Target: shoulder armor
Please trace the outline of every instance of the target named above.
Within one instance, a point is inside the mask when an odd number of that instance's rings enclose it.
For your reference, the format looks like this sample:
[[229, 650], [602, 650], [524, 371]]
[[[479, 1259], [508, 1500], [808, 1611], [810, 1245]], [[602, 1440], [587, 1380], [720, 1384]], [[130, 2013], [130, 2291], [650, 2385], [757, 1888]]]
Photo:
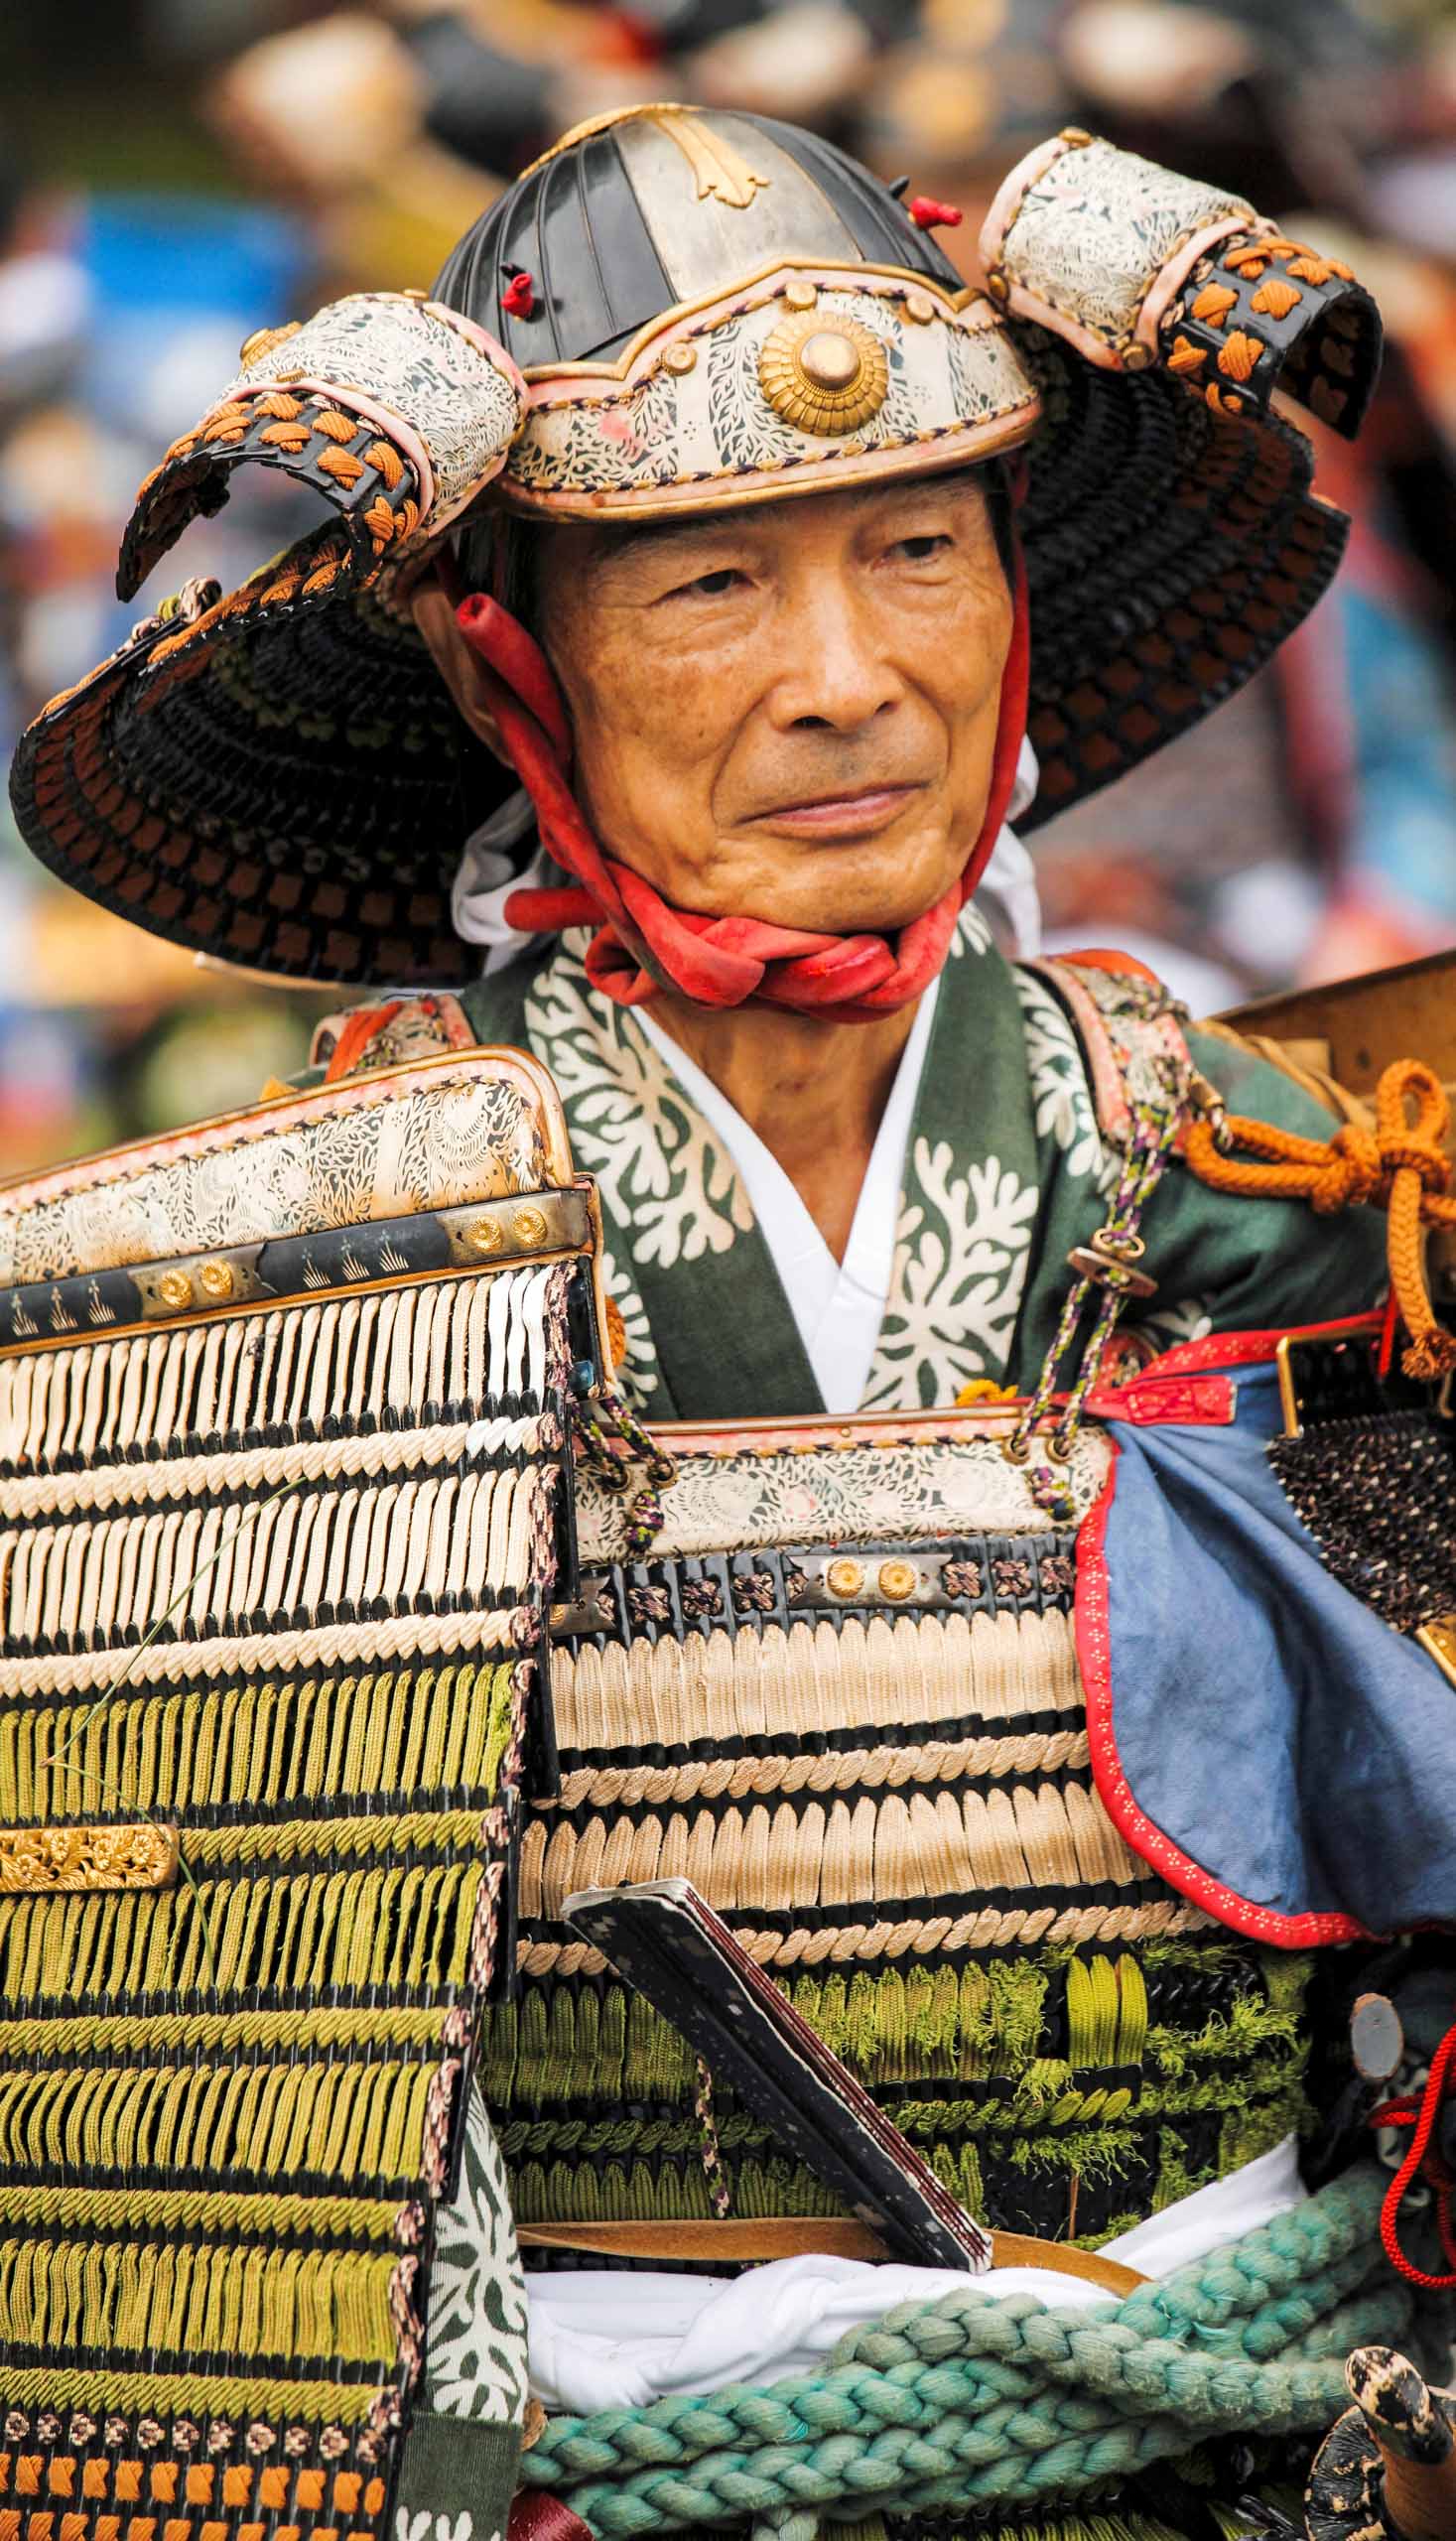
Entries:
[[1022, 965], [1045, 981], [1067, 1008], [1083, 1048], [1100, 1131], [1118, 1147], [1125, 1146], [1131, 1127], [1131, 1104], [1166, 1099], [1169, 1066], [1181, 1074], [1194, 1068], [1183, 1028], [1188, 1015], [1150, 970], [1127, 954], [1090, 950], [1066, 957], [1041, 959]]

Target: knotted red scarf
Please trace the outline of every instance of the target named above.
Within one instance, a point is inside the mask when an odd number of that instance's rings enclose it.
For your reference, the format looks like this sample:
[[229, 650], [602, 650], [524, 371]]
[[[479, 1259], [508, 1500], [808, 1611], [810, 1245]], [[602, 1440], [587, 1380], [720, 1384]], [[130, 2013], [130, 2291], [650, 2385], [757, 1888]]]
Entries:
[[643, 877], [601, 852], [570, 788], [571, 739], [564, 704], [544, 655], [521, 622], [485, 594], [470, 595], [457, 608], [461, 631], [485, 670], [487, 699], [512, 761], [535, 806], [543, 847], [576, 880], [576, 887], [516, 890], [504, 904], [507, 921], [529, 934], [589, 923], [596, 928], [585, 965], [593, 984], [621, 1004], [643, 1003], [669, 983], [699, 1004], [732, 1007], [752, 1000], [842, 1019], [867, 1019], [917, 999], [944, 963], [958, 919], [989, 860], [1009, 804], [1026, 718], [1029, 646], [1024, 578], [1017, 554], [1012, 637], [1002, 678], [990, 792], [981, 832], [963, 872], [938, 903], [891, 938], [864, 932], [843, 936], [786, 927], [746, 916], [714, 917], [675, 908]]

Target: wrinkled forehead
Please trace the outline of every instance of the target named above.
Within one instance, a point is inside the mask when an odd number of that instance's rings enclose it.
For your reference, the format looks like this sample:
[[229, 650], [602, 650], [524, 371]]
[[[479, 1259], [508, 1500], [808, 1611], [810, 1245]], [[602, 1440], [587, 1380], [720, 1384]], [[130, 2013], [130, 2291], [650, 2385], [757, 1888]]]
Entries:
[[471, 588], [490, 589], [514, 614], [535, 627], [547, 605], [589, 612], [601, 592], [654, 584], [677, 559], [689, 566], [736, 551], [773, 561], [809, 551], [827, 553], [923, 518], [928, 528], [937, 516], [973, 522], [1009, 575], [1012, 540], [1010, 500], [1003, 473], [994, 466], [952, 469], [804, 495], [787, 502], [746, 503], [717, 511], [635, 521], [528, 521], [506, 513], [466, 528], [460, 541], [463, 577]]

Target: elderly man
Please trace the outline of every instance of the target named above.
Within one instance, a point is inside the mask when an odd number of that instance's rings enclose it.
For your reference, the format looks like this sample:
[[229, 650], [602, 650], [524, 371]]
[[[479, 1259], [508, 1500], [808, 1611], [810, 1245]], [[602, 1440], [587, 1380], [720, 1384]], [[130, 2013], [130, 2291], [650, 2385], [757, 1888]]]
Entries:
[[[556, 1701], [566, 1779], [522, 1839], [518, 1994], [489, 2015], [480, 2079], [529, 2250], [535, 2388], [556, 2412], [607, 2407], [579, 2457], [550, 2431], [526, 2475], [566, 2492], [659, 2397], [777, 2380], [943, 2274], [880, 2277], [803, 2143], [778, 2140], [752, 2092], [716, 2110], [708, 2069], [561, 1920], [568, 1891], [687, 1870], [905, 2143], [1032, 2273], [992, 2271], [989, 2291], [1092, 2302], [1305, 2215], [1296, 2139], [1319, 2134], [1322, 2177], [1353, 2152], [1341, 1980], [1309, 2069], [1316, 1945], [1449, 1915], [1426, 1754], [1445, 1693], [1433, 1661], [1360, 1604], [1326, 1470], [1278, 1469], [1343, 1587], [1287, 1573], [1263, 1394], [1219, 1372], [1267, 1365], [1280, 1332], [1364, 1316], [1384, 1290], [1380, 1220], [1333, 1206], [1407, 1184], [1411, 1228], [1441, 1179], [1429, 1135], [1341, 1145], [1317, 1097], [1226, 1035], [1185, 1031], [1154, 981], [1109, 954], [1046, 967], [1006, 960], [985, 911], [1026, 906], [1010, 813], [1043, 820], [1174, 737], [1246, 679], [1320, 596], [1342, 543], [1274, 385], [1346, 431], [1359, 423], [1379, 329], [1349, 271], [1276, 236], [1248, 206], [1069, 132], [1008, 177], [982, 239], [990, 297], [968, 291], [932, 238], [955, 208], [886, 189], [819, 139], [759, 118], [651, 105], [571, 133], [491, 206], [425, 300], [364, 296], [245, 345], [239, 380], [144, 488], [123, 561], [129, 588], [244, 460], [289, 468], [342, 516], [228, 600], [194, 588], [33, 731], [15, 793], [31, 845], [81, 889], [172, 938], [263, 970], [390, 990], [321, 1028], [322, 1082], [477, 1042], [526, 1048], [550, 1071], [597, 1197], [622, 1422], [711, 1424], [711, 1454], [757, 1453], [860, 1454], [899, 1435], [851, 1416], [985, 1409], [1000, 1475], [973, 1563], [846, 1554], [876, 1532], [846, 1489], [842, 1539], [724, 1572], [734, 1611], [647, 1493], [618, 1588], [630, 1643], [614, 1710], [593, 1614], [561, 1609], [574, 1672]], [[1289, 2529], [1235, 2503], [1259, 2467], [1247, 2447], [1144, 2474], [1176, 2442], [1082, 2447], [1073, 2402], [1059, 2479], [994, 2480], [995, 2436], [889, 2485], [742, 2486], [578, 2498], [588, 2526], [639, 2531], [870, 2494], [904, 2534], [1048, 2534]], [[484, 2442], [491, 2341], [520, 2336], [478, 2142], [441, 2255], [428, 2366], [442, 2447], [405, 2456], [409, 2505], [492, 2515], [514, 2454]], [[1313, 2430], [1319, 2406], [1252, 2390], [1187, 2433]], [[1328, 1724], [1334, 1684], [1399, 1753], [1375, 1794]], [[1402, 1254], [1395, 1284], [1413, 1381], [1446, 1365], [1421, 1282]], [[1089, 1517], [1080, 1422], [1124, 1423], [1118, 1494]], [[965, 1640], [935, 1698], [905, 1676], [908, 1615]], [[1311, 2284], [1373, 2285], [1355, 2242], [1299, 2262]], [[1393, 2318], [1378, 2292], [1331, 2315], [1323, 2352]], [[815, 1601], [840, 1617], [812, 1645], [757, 1624]], [[1040, 1535], [1017, 1538], [1004, 1496], [1026, 1489]], [[521, 2530], [587, 2528], [548, 2499]], [[1078, 1521], [1078, 1651], [1065, 1639]]]

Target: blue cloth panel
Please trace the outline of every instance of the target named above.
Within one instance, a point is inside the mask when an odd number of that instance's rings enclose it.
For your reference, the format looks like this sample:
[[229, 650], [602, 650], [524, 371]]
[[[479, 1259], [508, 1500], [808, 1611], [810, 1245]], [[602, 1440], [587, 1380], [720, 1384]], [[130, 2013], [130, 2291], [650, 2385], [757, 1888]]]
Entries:
[[1118, 1427], [1118, 1482], [1106, 1533], [1114, 1728], [1121, 1761], [1136, 1804], [1196, 1864], [1243, 1899], [1284, 1915], [1346, 1914], [1371, 1933], [1456, 1918], [1456, 1692], [1425, 1651], [1388, 1626], [1330, 1575], [1265, 1457], [1265, 1443], [1281, 1427], [1276, 1377], [1270, 1367], [1237, 1381], [1237, 1417], [1232, 1427]]

